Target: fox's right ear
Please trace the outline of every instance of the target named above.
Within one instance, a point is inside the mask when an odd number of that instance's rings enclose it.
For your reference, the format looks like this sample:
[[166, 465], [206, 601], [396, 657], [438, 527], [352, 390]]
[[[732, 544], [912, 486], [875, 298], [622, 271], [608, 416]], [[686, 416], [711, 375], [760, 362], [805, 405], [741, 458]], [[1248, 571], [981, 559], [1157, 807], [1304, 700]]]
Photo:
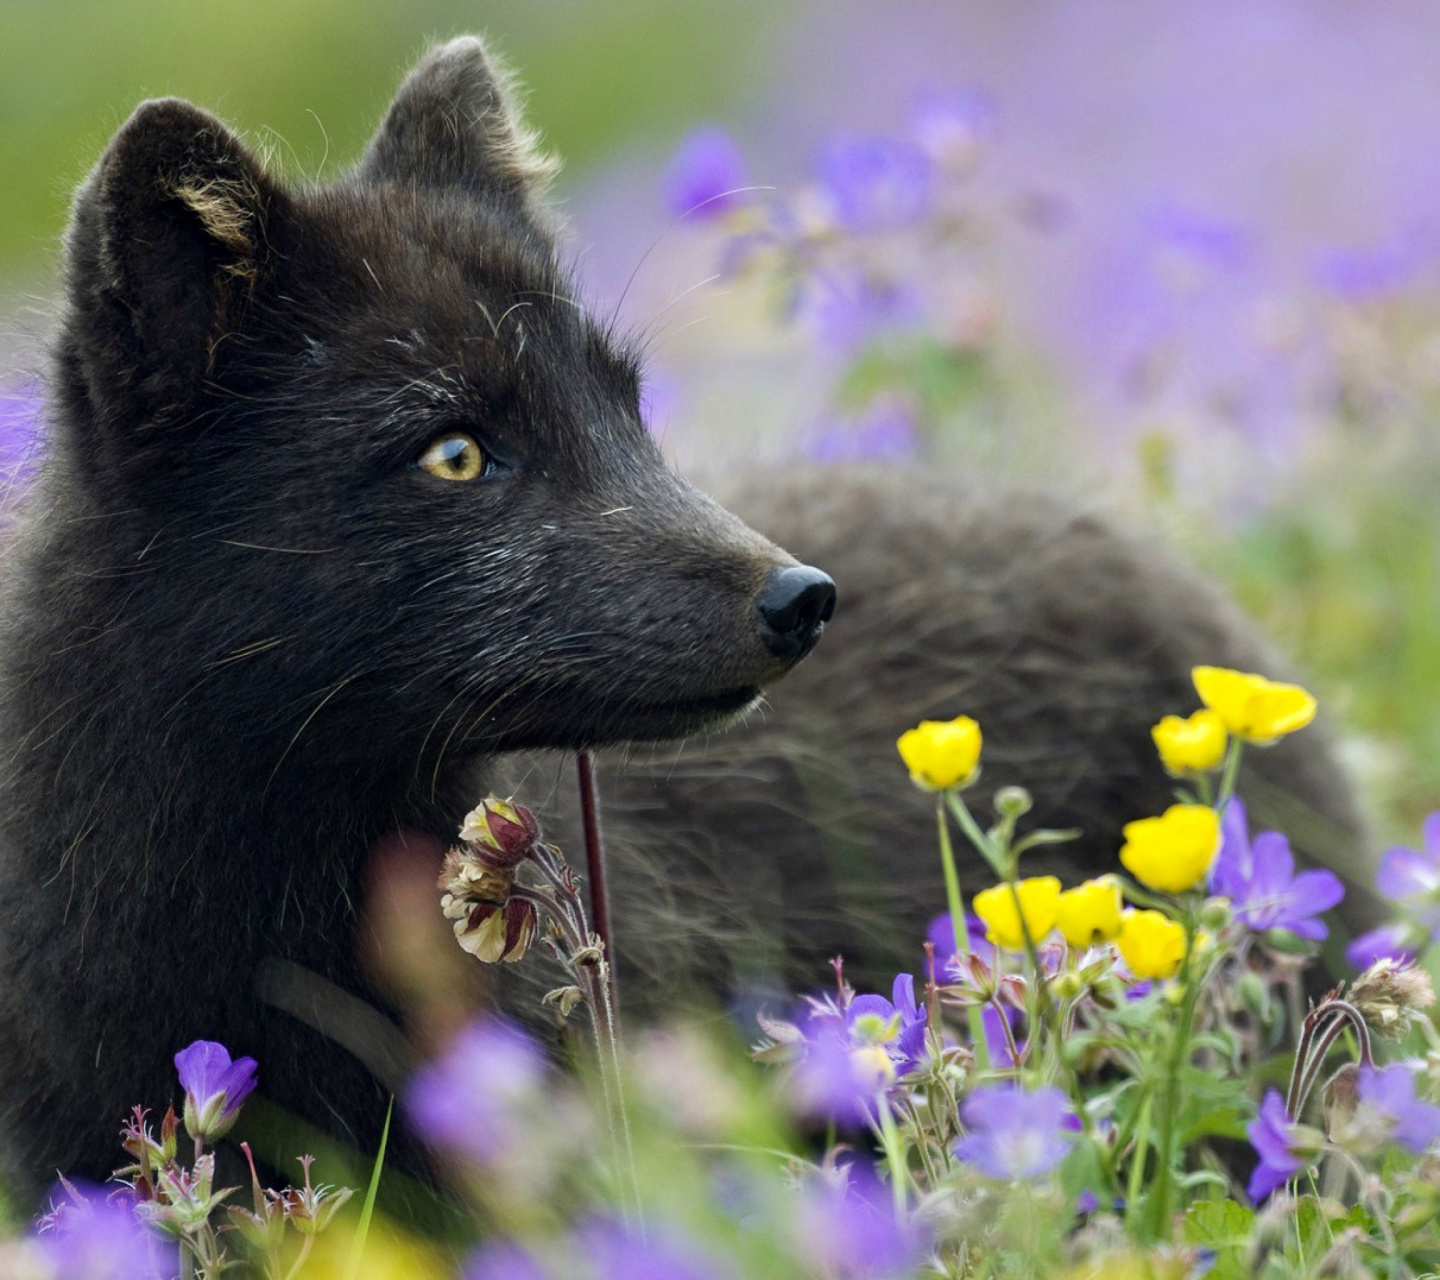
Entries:
[[115, 438], [192, 419], [216, 371], [217, 357], [226, 339], [239, 332], [245, 311], [277, 261], [279, 232], [290, 202], [256, 159], [223, 123], [185, 101], [166, 99], [143, 103], [120, 129], [75, 198], [65, 249], [69, 305], [65, 330], [67, 389], [87, 397], [91, 419]]
[[408, 186], [463, 190], [478, 197], [508, 203], [544, 229], [552, 220], [543, 200], [559, 163], [540, 149], [536, 134], [526, 126], [519, 108], [515, 77], [478, 37], [460, 37], [434, 49], [407, 75], [357, 170], [360, 180], [393, 182]]

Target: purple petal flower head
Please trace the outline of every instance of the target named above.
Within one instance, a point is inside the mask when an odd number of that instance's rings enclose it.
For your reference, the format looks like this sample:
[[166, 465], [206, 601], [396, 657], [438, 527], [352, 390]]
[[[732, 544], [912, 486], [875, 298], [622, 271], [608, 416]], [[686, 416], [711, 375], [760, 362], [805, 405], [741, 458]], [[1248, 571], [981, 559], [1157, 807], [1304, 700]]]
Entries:
[[65, 1182], [57, 1188], [50, 1212], [39, 1221], [34, 1240], [56, 1276], [68, 1280], [167, 1280], [177, 1272], [179, 1264], [176, 1246], [145, 1226], [135, 1214], [135, 1201], [128, 1189], [117, 1191]]
[[511, 1242], [485, 1244], [470, 1256], [463, 1274], [463, 1280], [550, 1280], [550, 1274], [529, 1251]]
[[1294, 1124], [1286, 1111], [1283, 1099], [1278, 1091], [1270, 1089], [1261, 1105], [1257, 1119], [1247, 1127], [1247, 1136], [1260, 1158], [1260, 1162], [1253, 1172], [1247, 1189], [1250, 1200], [1257, 1203], [1285, 1184], [1292, 1176], [1306, 1166], [1309, 1161], [1296, 1151], [1297, 1141]]
[[1376, 876], [1376, 884], [1380, 895], [1396, 903], [1409, 919], [1381, 927], [1356, 938], [1347, 950], [1347, 958], [1358, 967], [1365, 968], [1376, 959], [1391, 955], [1398, 959], [1412, 959], [1427, 943], [1440, 941], [1440, 811], [1427, 816], [1422, 828], [1422, 850], [1400, 847], [1387, 850], [1382, 856]]
[[1417, 1072], [1405, 1063], [1396, 1063], [1385, 1067], [1362, 1066], [1359, 1073], [1358, 1096], [1360, 1106], [1372, 1108], [1390, 1127], [1390, 1139], [1416, 1152], [1425, 1152], [1440, 1136], [1440, 1107], [1416, 1097]]
[[898, 974], [893, 983], [891, 1001], [877, 995], [863, 995], [855, 998], [845, 1012], [845, 1024], [852, 1045], [858, 1047], [873, 1045], [882, 1047], [894, 1063], [896, 1076], [902, 1076], [915, 1067], [924, 1054], [927, 1010], [916, 1003], [914, 975]]
[[910, 458], [917, 452], [919, 437], [913, 414], [899, 401], [885, 396], [874, 401], [859, 418], [830, 422], [814, 435], [806, 451], [812, 461], [827, 463], [850, 461], [892, 462]]
[[664, 181], [665, 198], [668, 209], [674, 216], [701, 219], [714, 218], [733, 206], [746, 182], [744, 163], [738, 147], [729, 133], [715, 125], [704, 125], [694, 129], [683, 138], [669, 164]]
[[884, 334], [914, 327], [921, 320], [921, 311], [914, 292], [895, 281], [858, 271], [845, 273], [827, 272], [816, 274], [802, 306], [803, 315], [814, 328], [821, 347], [831, 355], [846, 359], [872, 340]]
[[589, 1260], [595, 1280], [738, 1280], [735, 1270], [687, 1238], [677, 1228], [649, 1223], [643, 1238], [634, 1234], [622, 1223], [609, 1219], [596, 1219], [582, 1227], [578, 1234], [577, 1253]]
[[1202, 214], [1175, 205], [1155, 212], [1149, 219], [1151, 235], [1158, 254], [1157, 265], [1162, 275], [1178, 286], [1180, 292], [1189, 292], [1215, 275], [1234, 273], [1249, 264], [1253, 253], [1252, 238], [1240, 224]]
[[955, 1154], [993, 1178], [1008, 1181], [1028, 1180], [1042, 1176], [1059, 1164], [1070, 1150], [1077, 1121], [1063, 1092], [1051, 1085], [1028, 1091], [1015, 1082], [975, 1088], [962, 1104], [960, 1114], [969, 1133], [955, 1144]]
[[444, 1054], [417, 1070], [405, 1089], [404, 1106], [411, 1123], [427, 1143], [482, 1164], [492, 1163], [523, 1138], [522, 1106], [540, 1095], [545, 1064], [541, 1051], [526, 1033], [500, 1018], [490, 1017], [473, 1022], [462, 1031]]
[[[927, 940], [934, 945], [938, 976], [943, 973], [949, 960], [956, 953], [955, 932], [951, 915], [947, 912], [934, 918], [927, 929]], [[970, 951], [979, 955], [988, 963], [993, 963], [995, 948], [986, 936], [986, 926], [977, 916], [967, 913], [966, 919], [967, 944]]]
[[795, 1218], [796, 1244], [808, 1267], [839, 1280], [894, 1280], [911, 1275], [926, 1247], [926, 1236], [916, 1223], [897, 1219], [891, 1194], [868, 1166], [853, 1164], [842, 1170], [843, 1184], [817, 1183], [806, 1189]]
[[229, 1051], [218, 1042], [199, 1040], [176, 1054], [174, 1061], [185, 1096], [184, 1121], [187, 1131], [196, 1140], [213, 1141], [224, 1135], [232, 1127], [241, 1106], [255, 1088], [257, 1065], [254, 1059], [247, 1056], [232, 1061]]
[[1415, 279], [1422, 265], [1421, 258], [1413, 245], [1389, 244], [1365, 248], [1335, 250], [1323, 255], [1316, 264], [1315, 277], [1325, 290], [1344, 302], [1363, 303], [1386, 298], [1399, 293]]
[[902, 230], [918, 223], [928, 214], [934, 187], [934, 165], [928, 156], [914, 145], [880, 137], [841, 136], [832, 140], [820, 153], [817, 166], [822, 192], [834, 223], [846, 231], [862, 233]]
[[1344, 885], [1334, 873], [1326, 870], [1308, 870], [1295, 875], [1293, 854], [1285, 837], [1277, 832], [1263, 832], [1250, 841], [1244, 803], [1237, 798], [1228, 803], [1224, 817], [1222, 846], [1211, 872], [1211, 892], [1229, 898], [1241, 923], [1255, 932], [1276, 928], [1285, 929], [1302, 938], [1319, 941], [1328, 936], [1328, 926], [1316, 916], [1336, 905], [1344, 896]]
[[970, 92], [930, 93], [919, 97], [911, 118], [911, 132], [922, 151], [943, 168], [961, 171], [971, 168], [994, 129], [996, 118], [995, 104], [987, 94]]

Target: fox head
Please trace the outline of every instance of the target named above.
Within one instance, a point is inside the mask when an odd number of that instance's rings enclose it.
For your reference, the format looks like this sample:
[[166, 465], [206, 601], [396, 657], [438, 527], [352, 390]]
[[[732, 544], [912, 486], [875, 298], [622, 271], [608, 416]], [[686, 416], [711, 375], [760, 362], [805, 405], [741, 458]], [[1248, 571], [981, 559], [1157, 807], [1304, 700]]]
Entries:
[[113, 580], [116, 612], [138, 619], [135, 662], [185, 688], [185, 707], [249, 736], [326, 742], [332, 754], [448, 750], [453, 756], [679, 736], [734, 716], [811, 649], [834, 606], [834, 587], [821, 571], [800, 565], [671, 472], [640, 422], [637, 356], [577, 301], [543, 197], [554, 166], [521, 121], [509, 77], [479, 39], [461, 38], [432, 51], [409, 75], [356, 168], [331, 185], [295, 187], [274, 177], [222, 122], [182, 100], [145, 102], [119, 131], [77, 196], [67, 240], [67, 305], [58, 351], [57, 418], [44, 481], [52, 509], [89, 520], [74, 561]]

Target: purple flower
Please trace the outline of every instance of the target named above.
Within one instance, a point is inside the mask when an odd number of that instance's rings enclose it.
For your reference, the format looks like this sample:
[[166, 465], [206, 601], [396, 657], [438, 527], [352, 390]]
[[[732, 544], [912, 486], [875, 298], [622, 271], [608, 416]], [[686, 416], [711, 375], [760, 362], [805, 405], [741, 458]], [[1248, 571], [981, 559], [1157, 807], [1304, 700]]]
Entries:
[[673, 1227], [648, 1223], [644, 1238], [632, 1234], [624, 1224], [608, 1219], [595, 1219], [578, 1232], [577, 1253], [589, 1260], [596, 1280], [728, 1280], [736, 1274], [733, 1269], [696, 1245]]
[[1347, 950], [1347, 958], [1360, 969], [1387, 955], [1411, 960], [1427, 941], [1440, 941], [1440, 811], [1427, 816], [1422, 828], [1423, 849], [1393, 848], [1383, 854], [1376, 876], [1376, 884], [1381, 896], [1397, 903], [1410, 917], [1409, 921], [1383, 926], [1357, 937]]
[[876, 1044], [885, 1048], [895, 1065], [897, 1075], [903, 1075], [914, 1068], [924, 1055], [927, 1009], [916, 1004], [914, 975], [898, 974], [893, 983], [891, 1001], [877, 995], [863, 995], [855, 998], [845, 1012], [845, 1023], [853, 1044]]
[[1315, 275], [1322, 287], [1342, 300], [1360, 303], [1397, 294], [1414, 280], [1421, 267], [1420, 256], [1411, 245], [1391, 244], [1361, 249], [1334, 250], [1320, 257], [1315, 268]]
[[815, 275], [803, 306], [804, 315], [814, 327], [822, 346], [828, 353], [845, 358], [879, 335], [914, 327], [922, 317], [914, 292], [893, 281], [857, 271], [844, 273], [826, 272]]
[[1222, 846], [1211, 872], [1211, 892], [1230, 898], [1240, 922], [1253, 931], [1283, 928], [1302, 938], [1319, 941], [1328, 935], [1328, 926], [1316, 916], [1336, 905], [1344, 896], [1344, 886], [1337, 876], [1328, 870], [1308, 870], [1295, 875], [1293, 854], [1285, 837], [1277, 832], [1263, 832], [1250, 841], [1245, 808], [1239, 798], [1230, 800], [1224, 816]]
[[822, 189], [835, 223], [847, 231], [863, 233], [904, 229], [921, 221], [929, 210], [934, 184], [934, 167], [929, 157], [916, 146], [880, 137], [842, 136], [832, 140], [821, 152], [817, 166]]
[[530, 1252], [511, 1242], [486, 1244], [471, 1255], [463, 1274], [463, 1280], [549, 1280], [550, 1273], [544, 1269]]
[[1406, 1064], [1396, 1063], [1383, 1068], [1362, 1066], [1359, 1073], [1358, 1098], [1361, 1106], [1369, 1106], [1390, 1122], [1392, 1140], [1416, 1152], [1423, 1152], [1440, 1137], [1440, 1107], [1416, 1097], [1416, 1071]]
[[925, 1236], [914, 1223], [897, 1219], [889, 1191], [868, 1166], [853, 1164], [843, 1169], [843, 1186], [818, 1183], [807, 1188], [796, 1216], [797, 1245], [808, 1266], [839, 1280], [887, 1280], [911, 1275], [925, 1248]]
[[[947, 912], [933, 918], [927, 930], [927, 940], [934, 945], [937, 969], [943, 972], [949, 959], [955, 955], [955, 932], [951, 914]], [[988, 963], [993, 963], [995, 948], [986, 936], [986, 927], [979, 917], [966, 913], [967, 944], [970, 951], [978, 954]]]
[[959, 1158], [980, 1168], [989, 1177], [1007, 1181], [1026, 1180], [1039, 1177], [1054, 1168], [1068, 1154], [1078, 1122], [1063, 1092], [1051, 1085], [1028, 1091], [1015, 1082], [975, 1088], [962, 1104], [960, 1115], [969, 1133], [956, 1143], [955, 1151]]
[[811, 438], [807, 452], [812, 461], [828, 463], [848, 461], [899, 461], [913, 456], [918, 446], [918, 435], [913, 415], [900, 401], [882, 397], [873, 402], [859, 418], [830, 422]]
[[539, 1048], [523, 1031], [502, 1019], [491, 1017], [473, 1022], [462, 1031], [443, 1055], [417, 1070], [405, 1089], [404, 1106], [411, 1122], [426, 1142], [481, 1163], [491, 1163], [523, 1138], [522, 1105], [539, 1095], [545, 1063]]
[[108, 1192], [101, 1188], [62, 1182], [50, 1211], [39, 1222], [35, 1242], [56, 1276], [71, 1280], [168, 1280], [179, 1268], [175, 1246], [145, 1226], [136, 1216], [134, 1199], [128, 1190]]
[[732, 137], [718, 126], [706, 125], [695, 128], [682, 139], [668, 167], [664, 181], [666, 204], [671, 213], [678, 217], [713, 218], [733, 205], [746, 180], [742, 156]]
[[174, 1060], [181, 1085], [185, 1092], [184, 1124], [193, 1139], [212, 1141], [224, 1135], [232, 1126], [241, 1106], [255, 1088], [257, 1063], [249, 1056], [232, 1061], [229, 1051], [218, 1042], [198, 1040], [176, 1054]]
[[911, 116], [911, 132], [921, 149], [938, 164], [950, 168], [963, 169], [973, 163], [982, 145], [994, 128], [996, 112], [993, 100], [983, 93], [933, 93], [921, 95]]
[[1261, 1159], [1251, 1176], [1247, 1190], [1251, 1201], [1257, 1203], [1285, 1183], [1309, 1162], [1295, 1151], [1296, 1142], [1294, 1127], [1279, 1092], [1272, 1089], [1265, 1096], [1256, 1119], [1247, 1127], [1247, 1136]]

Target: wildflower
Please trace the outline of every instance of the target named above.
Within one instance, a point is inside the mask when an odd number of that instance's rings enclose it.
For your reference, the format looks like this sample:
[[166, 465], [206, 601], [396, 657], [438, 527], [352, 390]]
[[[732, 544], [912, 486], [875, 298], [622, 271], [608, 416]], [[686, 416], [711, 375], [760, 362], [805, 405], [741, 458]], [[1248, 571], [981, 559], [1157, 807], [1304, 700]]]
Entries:
[[981, 728], [972, 718], [962, 715], [951, 721], [943, 722], [926, 720], [901, 735], [897, 742], [897, 748], [915, 784], [926, 791], [968, 786], [977, 773], [982, 744]]
[[1191, 673], [1195, 687], [1206, 707], [1218, 714], [1230, 734], [1257, 745], [1267, 745], [1310, 724], [1316, 714], [1316, 701], [1310, 693], [1297, 685], [1272, 682], [1260, 675], [1207, 666], [1196, 666]]
[[174, 1061], [185, 1096], [183, 1117], [187, 1132], [198, 1141], [214, 1141], [230, 1130], [241, 1106], [256, 1087], [257, 1064], [253, 1058], [245, 1057], [232, 1061], [229, 1051], [217, 1042], [198, 1040], [175, 1055]]
[[962, 1104], [960, 1115], [969, 1133], [956, 1143], [955, 1152], [960, 1159], [975, 1165], [992, 1178], [1010, 1181], [1035, 1179], [1051, 1170], [1068, 1154], [1078, 1122], [1063, 1092], [1051, 1085], [1028, 1091], [1014, 1081], [974, 1089]]
[[1261, 1160], [1250, 1178], [1247, 1192], [1253, 1203], [1264, 1199], [1307, 1165], [1318, 1151], [1317, 1135], [1296, 1125], [1289, 1116], [1279, 1091], [1270, 1090], [1261, 1105], [1257, 1118], [1247, 1127], [1247, 1135]]
[[737, 1274], [732, 1268], [701, 1249], [676, 1228], [648, 1222], [644, 1236], [635, 1233], [625, 1224], [609, 1219], [594, 1219], [579, 1230], [575, 1254], [589, 1261], [595, 1280], [729, 1280]]
[[539, 838], [539, 827], [533, 813], [527, 807], [489, 796], [465, 817], [459, 833], [460, 839], [472, 847], [468, 851], [494, 867], [513, 867], [525, 858]]
[[974, 895], [973, 908], [987, 926], [987, 937], [998, 946], [1011, 950], [1025, 950], [1027, 933], [1031, 943], [1038, 943], [1055, 926], [1061, 889], [1060, 882], [1055, 876], [1025, 878], [1013, 885], [1004, 882]]
[[69, 1280], [163, 1280], [178, 1273], [179, 1263], [175, 1245], [165, 1241], [136, 1217], [134, 1199], [128, 1188], [117, 1193], [62, 1180], [64, 1199], [53, 1203], [49, 1212], [40, 1219], [34, 1241], [53, 1275]]
[[452, 921], [457, 940], [462, 948], [484, 963], [516, 962], [523, 958], [538, 929], [538, 916], [534, 904], [516, 897], [508, 898], [502, 906], [487, 902], [473, 902], [448, 892], [442, 898], [442, 914]]
[[1378, 927], [1356, 938], [1347, 950], [1347, 958], [1358, 967], [1365, 967], [1380, 957], [1391, 956], [1400, 959], [1413, 959], [1428, 942], [1440, 941], [1440, 811], [1429, 815], [1423, 824], [1421, 849], [1393, 848], [1383, 854], [1376, 875], [1376, 885], [1381, 896], [1399, 905], [1410, 919]]
[[548, 1280], [551, 1273], [544, 1269], [530, 1252], [511, 1242], [485, 1244], [470, 1256], [463, 1273], [463, 1280]]
[[928, 156], [916, 146], [883, 138], [845, 136], [833, 140], [823, 149], [818, 162], [821, 190], [833, 222], [844, 230], [861, 233], [891, 231], [907, 228], [924, 219], [929, 209], [934, 183], [934, 167]]
[[803, 307], [804, 316], [813, 327], [824, 349], [833, 355], [848, 358], [872, 339], [886, 333], [913, 328], [922, 318], [915, 292], [896, 282], [869, 272], [821, 272], [814, 277]]
[[1435, 995], [1429, 974], [1413, 964], [1386, 956], [1378, 958], [1351, 986], [1347, 999], [1382, 1037], [1393, 1040], [1405, 1039], [1412, 1027], [1424, 1020], [1425, 1012], [1435, 1004]]
[[1362, 1065], [1359, 1073], [1357, 1123], [1367, 1108], [1387, 1126], [1389, 1139], [1416, 1152], [1423, 1152], [1440, 1137], [1440, 1107], [1416, 1097], [1416, 1071], [1406, 1063], [1397, 1063], [1381, 1068]]
[[1220, 823], [1214, 810], [1202, 805], [1179, 804], [1171, 806], [1162, 816], [1134, 821], [1123, 826], [1125, 841], [1119, 856], [1123, 865], [1148, 887], [1166, 893], [1184, 892], [1198, 885], [1210, 869], [1220, 847]]
[[522, 1030], [501, 1019], [493, 1017], [473, 1022], [462, 1031], [443, 1055], [422, 1067], [411, 1077], [404, 1095], [404, 1106], [415, 1129], [433, 1147], [449, 1150], [480, 1163], [492, 1163], [522, 1136], [524, 1106], [540, 1097], [544, 1068], [542, 1052]]
[[911, 118], [911, 132], [921, 149], [943, 168], [962, 172], [973, 165], [995, 123], [995, 106], [991, 99], [980, 93], [928, 93], [919, 98]]
[[1185, 930], [1181, 925], [1158, 911], [1129, 909], [1122, 914], [1121, 926], [1116, 942], [1127, 967], [1136, 978], [1158, 980], [1171, 978], [1178, 970], [1185, 956]]
[[915, 1222], [897, 1216], [890, 1193], [870, 1167], [856, 1163], [838, 1169], [838, 1183], [817, 1181], [806, 1187], [794, 1220], [797, 1251], [806, 1264], [805, 1271], [854, 1280], [897, 1280], [911, 1276], [924, 1251], [926, 1242], [924, 1233]]
[[1067, 943], [1078, 949], [1114, 939], [1120, 930], [1122, 903], [1121, 887], [1110, 879], [1093, 879], [1061, 894], [1057, 903], [1056, 922]]
[[807, 454], [815, 461], [829, 463], [847, 461], [895, 462], [913, 456], [918, 446], [919, 435], [914, 415], [903, 402], [889, 397], [879, 397], [856, 418], [840, 418], [823, 422], [807, 443]]
[[732, 137], [719, 126], [705, 125], [691, 130], [681, 141], [666, 171], [664, 186], [666, 204], [672, 216], [702, 219], [714, 218], [733, 206], [746, 182], [743, 158]]
[[304, 1173], [303, 1187], [297, 1188], [291, 1187], [278, 1195], [286, 1217], [301, 1235], [316, 1235], [328, 1226], [340, 1208], [351, 1198], [353, 1191], [349, 1188], [336, 1188], [326, 1184], [313, 1185], [311, 1177], [312, 1156], [298, 1157]]
[[1228, 802], [1222, 827], [1222, 845], [1211, 872], [1210, 891], [1229, 899], [1237, 919], [1252, 931], [1282, 928], [1302, 938], [1319, 941], [1328, 936], [1328, 926], [1316, 916], [1338, 904], [1344, 896], [1344, 884], [1329, 870], [1308, 870], [1295, 875], [1293, 854], [1284, 835], [1266, 831], [1249, 840], [1245, 805], [1237, 798]]
[[883, 1046], [893, 1060], [896, 1072], [903, 1074], [912, 1069], [923, 1055], [927, 1010], [916, 1002], [914, 976], [907, 973], [898, 975], [892, 985], [892, 1000], [874, 994], [855, 997], [845, 1012], [845, 1022], [852, 1041], [862, 1044]]
[[1185, 777], [1203, 773], [1218, 767], [1225, 753], [1228, 738], [1224, 722], [1218, 714], [1208, 709], [1200, 709], [1187, 718], [1167, 714], [1150, 732], [1165, 769], [1174, 776]]

